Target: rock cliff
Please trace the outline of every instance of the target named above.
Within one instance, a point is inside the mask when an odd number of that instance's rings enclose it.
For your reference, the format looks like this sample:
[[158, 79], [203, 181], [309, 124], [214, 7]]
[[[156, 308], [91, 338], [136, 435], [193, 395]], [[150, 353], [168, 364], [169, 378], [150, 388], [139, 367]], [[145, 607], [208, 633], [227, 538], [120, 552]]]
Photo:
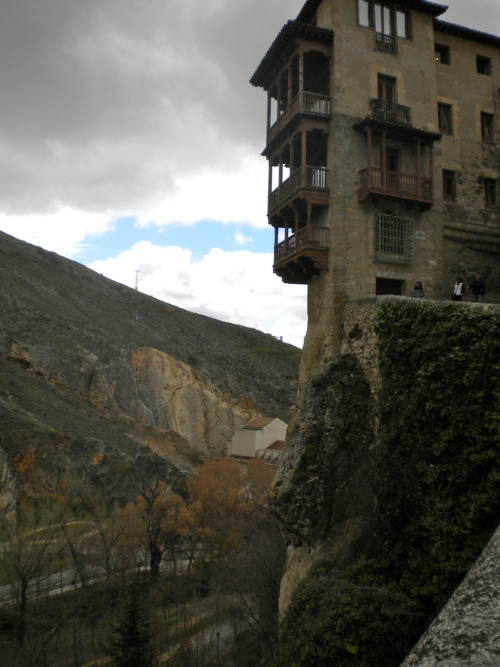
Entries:
[[206, 456], [222, 455], [235, 429], [257, 414], [275, 415], [287, 422], [295, 399], [300, 351], [263, 333], [182, 310], [107, 279], [81, 265], [0, 233], [0, 445], [11, 465], [24, 467], [23, 458], [36, 452], [38, 464], [58, 471], [74, 466], [94, 476], [109, 476], [120, 460], [128, 457], [149, 459], [154, 452], [174, 466], [186, 470]]
[[[284, 457], [274, 485], [274, 506], [288, 541], [288, 560], [281, 588], [282, 635], [277, 665], [339, 665], [397, 667], [428, 625], [445, 605], [497, 528], [500, 511], [500, 316], [500, 306], [422, 302], [396, 297], [376, 297], [345, 303], [337, 357], [317, 362], [317, 370], [302, 383], [296, 412], [289, 426]], [[475, 602], [484, 601], [488, 579], [490, 594], [499, 575], [492, 556], [484, 560], [480, 578], [471, 576], [459, 610], [453, 609], [455, 641], [460, 642], [460, 614], [468, 610], [468, 626], [496, 638], [500, 610], [492, 599], [488, 613], [477, 612], [477, 623], [472, 622]], [[469, 651], [469, 660], [442, 664], [478, 664], [480, 637], [476, 632], [462, 653]], [[500, 645], [487, 643], [488, 655], [500, 654]], [[452, 655], [449, 642], [441, 655]], [[415, 660], [407, 664], [441, 664]], [[424, 646], [437, 646], [430, 640]]]

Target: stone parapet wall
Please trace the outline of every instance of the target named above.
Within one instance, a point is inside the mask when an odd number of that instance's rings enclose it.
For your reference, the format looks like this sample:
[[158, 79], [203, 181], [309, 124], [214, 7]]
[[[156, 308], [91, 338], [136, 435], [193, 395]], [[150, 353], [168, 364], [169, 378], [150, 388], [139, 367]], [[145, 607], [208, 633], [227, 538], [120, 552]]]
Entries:
[[[380, 308], [387, 304], [403, 301], [414, 301], [421, 304], [450, 305], [450, 301], [432, 301], [427, 299], [417, 300], [406, 297], [387, 295], [385, 296], [374, 296], [346, 301], [344, 305], [338, 350], [339, 354], [353, 354], [360, 363], [372, 388], [376, 390], [378, 371], [376, 323]], [[500, 304], [461, 302], [456, 303], [456, 307], [474, 310], [500, 315]]]

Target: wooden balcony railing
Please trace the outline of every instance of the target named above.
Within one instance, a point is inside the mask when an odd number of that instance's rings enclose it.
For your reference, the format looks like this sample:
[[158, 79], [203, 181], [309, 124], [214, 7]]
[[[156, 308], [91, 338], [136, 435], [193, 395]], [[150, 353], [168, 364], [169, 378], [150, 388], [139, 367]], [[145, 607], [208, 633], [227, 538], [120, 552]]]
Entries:
[[378, 32], [375, 32], [375, 38], [376, 50], [395, 55], [397, 54], [397, 40], [395, 37]]
[[328, 193], [327, 183], [328, 171], [326, 167], [307, 166], [304, 168], [299, 168], [269, 195], [268, 208], [269, 212], [273, 210], [278, 206], [297, 193], [300, 189], [305, 188], [314, 189]]
[[307, 226], [293, 234], [286, 239], [275, 246], [274, 253], [274, 263], [277, 264], [281, 261], [297, 254], [311, 248], [318, 249], [328, 249], [328, 228], [324, 227]]
[[358, 193], [358, 197], [360, 201], [364, 200], [369, 194], [375, 193], [393, 196], [404, 199], [409, 199], [429, 203], [433, 203], [432, 183], [432, 179], [428, 177], [420, 177], [413, 175], [374, 167], [360, 170], [360, 189]]
[[371, 110], [373, 118], [409, 125], [412, 125], [411, 108], [405, 106], [384, 101], [380, 99], [371, 99]]
[[291, 101], [289, 105], [280, 115], [274, 123], [268, 130], [267, 143], [271, 142], [296, 114], [301, 113], [309, 113], [314, 114], [328, 118], [331, 112], [330, 96], [304, 91], [295, 96]]

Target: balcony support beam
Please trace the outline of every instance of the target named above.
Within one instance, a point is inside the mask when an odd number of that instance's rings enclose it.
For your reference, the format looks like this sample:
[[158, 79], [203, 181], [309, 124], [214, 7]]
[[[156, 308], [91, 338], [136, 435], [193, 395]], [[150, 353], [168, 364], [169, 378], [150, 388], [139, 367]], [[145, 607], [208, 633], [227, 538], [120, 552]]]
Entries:
[[418, 182], [417, 189], [417, 195], [420, 200], [422, 193], [421, 173], [422, 161], [422, 157], [421, 153], [422, 149], [421, 141], [419, 138], [417, 141], [417, 184]]

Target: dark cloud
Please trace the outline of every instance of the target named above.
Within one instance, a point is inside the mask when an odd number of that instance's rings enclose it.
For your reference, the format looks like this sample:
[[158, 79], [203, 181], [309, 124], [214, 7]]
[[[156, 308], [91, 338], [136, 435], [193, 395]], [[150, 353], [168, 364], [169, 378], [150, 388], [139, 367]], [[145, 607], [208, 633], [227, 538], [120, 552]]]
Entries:
[[[0, 110], [0, 198], [3, 214], [47, 213], [63, 206], [93, 212], [134, 212], [155, 207], [173, 191], [178, 181], [206, 170], [234, 172], [248, 155], [257, 155], [263, 145], [265, 105], [263, 95], [247, 83], [259, 61], [282, 25], [299, 12], [304, 0], [49, 0], [0, 0], [0, 75], [3, 89]], [[498, 18], [498, 0], [449, 0], [450, 12], [442, 18], [494, 33]]]
[[230, 160], [240, 160], [245, 153], [261, 147], [264, 105], [247, 82], [262, 53], [282, 23], [300, 8], [301, 0], [252, 0], [252, 4], [241, 0], [182, 0], [8, 0], [2, 0], [0, 19], [0, 68], [2, 84], [2, 104], [0, 108], [0, 145], [3, 157], [0, 167], [0, 196], [4, 213], [43, 213], [63, 204], [87, 210], [132, 210], [153, 205], [173, 188], [174, 180], [208, 167], [233, 170]]

